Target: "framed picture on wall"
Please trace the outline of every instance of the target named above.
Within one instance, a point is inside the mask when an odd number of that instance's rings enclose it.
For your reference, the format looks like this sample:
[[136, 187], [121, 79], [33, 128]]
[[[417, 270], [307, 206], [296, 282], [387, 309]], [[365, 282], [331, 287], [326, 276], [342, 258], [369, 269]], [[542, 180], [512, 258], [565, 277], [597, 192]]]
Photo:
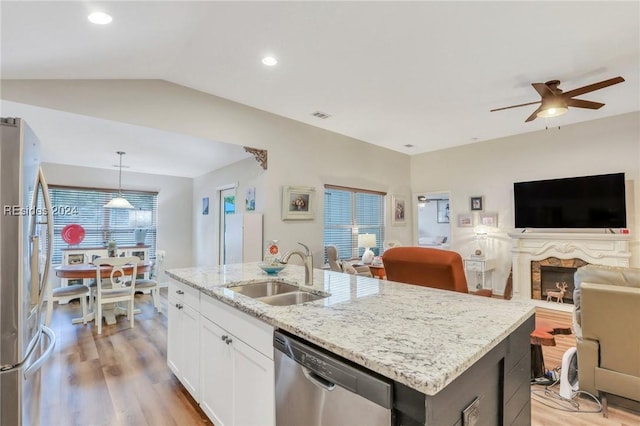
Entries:
[[391, 215], [391, 223], [394, 225], [406, 225], [406, 198], [402, 196], [392, 195], [392, 202], [391, 206], [392, 210]]
[[437, 223], [450, 223], [450, 215], [449, 200], [437, 200]]
[[483, 196], [474, 196], [470, 197], [470, 210], [473, 211], [483, 211], [484, 209], [484, 205]]
[[250, 187], [246, 189], [245, 208], [246, 211], [255, 211], [255, 187]]
[[498, 214], [494, 212], [489, 213], [489, 212], [485, 213], [481, 213], [479, 216], [479, 223], [482, 225], [493, 227], [497, 227], [498, 225]]
[[202, 215], [208, 215], [209, 213], [209, 197], [203, 197], [202, 200]]
[[313, 220], [315, 207], [314, 202], [315, 188], [311, 187], [283, 186], [282, 202], [282, 220]]
[[458, 217], [458, 227], [473, 227], [473, 215], [468, 213], [464, 213], [466, 214], [459, 214]]

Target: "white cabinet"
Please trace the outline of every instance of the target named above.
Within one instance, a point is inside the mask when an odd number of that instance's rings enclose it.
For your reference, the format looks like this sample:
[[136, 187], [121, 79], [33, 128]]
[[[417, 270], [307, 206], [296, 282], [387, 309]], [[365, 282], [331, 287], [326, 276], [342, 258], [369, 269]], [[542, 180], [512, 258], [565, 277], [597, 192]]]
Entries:
[[[107, 248], [103, 247], [89, 247], [85, 248], [64, 248], [61, 250], [63, 255], [63, 265], [70, 265], [88, 263], [92, 263], [95, 258], [108, 256]], [[149, 254], [149, 246], [126, 246], [122, 247], [118, 247], [117, 252], [118, 256], [136, 256], [140, 258], [140, 260], [148, 260]], [[61, 281], [61, 286], [63, 287], [83, 280], [71, 280], [62, 278]], [[84, 283], [87, 286], [92, 279], [86, 279]], [[149, 278], [148, 273], [144, 273], [144, 278]], [[142, 277], [143, 273], [138, 275]]]
[[200, 406], [215, 425], [233, 425], [232, 385], [226, 385], [233, 383], [233, 347], [225, 342], [230, 334], [206, 318], [201, 317], [200, 339], [201, 343], [200, 350], [202, 362], [201, 374], [202, 384]]
[[199, 300], [200, 292], [192, 287], [176, 282], [172, 280], [169, 285], [168, 302], [168, 329], [167, 362], [168, 366], [196, 401], [199, 401], [200, 393], [200, 370], [199, 366], [200, 342], [200, 323]]
[[[486, 273], [495, 269], [496, 264], [495, 259], [487, 258], [464, 258], [464, 266], [465, 270], [469, 273], [473, 273], [475, 280], [475, 284], [473, 284], [473, 289], [481, 289], [492, 288], [492, 285], [486, 287]], [[481, 280], [478, 283], [478, 274]], [[471, 280], [468, 279], [468, 281], [471, 285]]]
[[225, 231], [224, 235], [225, 247], [225, 257], [224, 264], [243, 263], [261, 261], [263, 253], [263, 221], [262, 214], [254, 213], [247, 213], [241, 214], [230, 214], [225, 216]]
[[201, 303], [200, 347], [201, 353], [201, 407], [214, 423], [219, 426], [240, 425], [258, 425], [262, 426], [275, 424], [274, 364], [273, 360], [272, 327], [208, 296], [202, 294]]

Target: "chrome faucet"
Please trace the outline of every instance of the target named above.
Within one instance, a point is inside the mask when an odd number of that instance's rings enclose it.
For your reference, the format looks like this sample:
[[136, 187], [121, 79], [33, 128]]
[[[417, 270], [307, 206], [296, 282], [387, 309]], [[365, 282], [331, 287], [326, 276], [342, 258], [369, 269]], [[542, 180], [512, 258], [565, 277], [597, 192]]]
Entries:
[[304, 253], [299, 250], [292, 250], [286, 253], [279, 262], [283, 264], [287, 264], [289, 260], [292, 255], [297, 255], [303, 260], [305, 269], [305, 285], [309, 286], [313, 286], [313, 258], [311, 254], [310, 250], [308, 246], [299, 242], [297, 243], [304, 247], [305, 251]]

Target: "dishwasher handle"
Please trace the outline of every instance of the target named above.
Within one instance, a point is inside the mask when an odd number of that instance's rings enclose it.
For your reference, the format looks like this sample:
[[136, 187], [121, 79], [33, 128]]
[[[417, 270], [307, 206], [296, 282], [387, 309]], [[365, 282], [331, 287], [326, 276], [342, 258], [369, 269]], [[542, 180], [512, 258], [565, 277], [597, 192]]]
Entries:
[[304, 376], [311, 382], [315, 385], [324, 389], [328, 391], [332, 391], [336, 388], [336, 384], [320, 376], [308, 368], [303, 366], [301, 366]]

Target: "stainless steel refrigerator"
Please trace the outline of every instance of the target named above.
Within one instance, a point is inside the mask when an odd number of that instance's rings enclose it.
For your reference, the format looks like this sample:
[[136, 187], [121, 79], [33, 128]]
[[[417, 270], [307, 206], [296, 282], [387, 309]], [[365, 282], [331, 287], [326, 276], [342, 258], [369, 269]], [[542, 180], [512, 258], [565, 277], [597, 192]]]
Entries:
[[0, 221], [0, 426], [36, 425], [40, 423], [41, 384], [40, 369], [52, 353], [55, 343], [55, 334], [43, 324], [44, 314], [42, 307], [49, 273], [53, 234], [52, 211], [47, 187], [40, 166], [40, 146], [37, 137], [21, 118], [0, 118], [0, 197], [2, 213]]

